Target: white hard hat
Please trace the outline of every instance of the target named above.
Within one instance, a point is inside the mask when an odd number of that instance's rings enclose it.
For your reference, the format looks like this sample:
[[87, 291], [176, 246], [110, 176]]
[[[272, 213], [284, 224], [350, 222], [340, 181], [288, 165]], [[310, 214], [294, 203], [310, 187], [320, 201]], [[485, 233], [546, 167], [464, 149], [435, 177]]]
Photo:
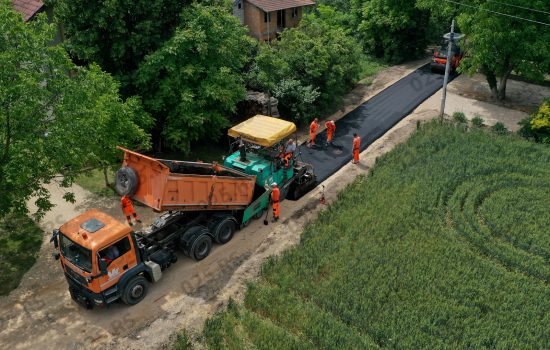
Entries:
[[277, 185], [276, 181], [275, 183], [274, 181], [271, 185], [272, 187], [276, 187]]

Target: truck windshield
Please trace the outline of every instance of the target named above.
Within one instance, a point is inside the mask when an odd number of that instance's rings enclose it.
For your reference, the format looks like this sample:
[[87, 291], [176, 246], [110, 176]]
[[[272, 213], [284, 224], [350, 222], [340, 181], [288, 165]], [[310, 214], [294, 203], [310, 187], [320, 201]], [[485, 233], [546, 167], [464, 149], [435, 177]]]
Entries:
[[64, 258], [65, 258], [78, 267], [87, 272], [91, 272], [92, 268], [91, 255], [91, 251], [77, 244], [62, 234], [60, 234], [60, 244], [61, 252]]

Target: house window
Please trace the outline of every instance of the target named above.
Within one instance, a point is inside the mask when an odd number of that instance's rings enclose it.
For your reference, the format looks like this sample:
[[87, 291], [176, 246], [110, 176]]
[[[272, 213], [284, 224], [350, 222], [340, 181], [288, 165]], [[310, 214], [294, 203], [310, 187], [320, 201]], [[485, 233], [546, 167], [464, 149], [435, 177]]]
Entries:
[[296, 7], [294, 8], [292, 8], [292, 10], [291, 17], [294, 18], [298, 17], [298, 8]]
[[286, 26], [286, 21], [285, 10], [281, 10], [277, 11], [277, 26], [280, 28], [285, 28]]
[[270, 13], [264, 12], [264, 22], [271, 22], [271, 18]]
[[242, 5], [241, 1], [238, 1], [237, 5], [238, 7], [238, 9], [242, 9]]

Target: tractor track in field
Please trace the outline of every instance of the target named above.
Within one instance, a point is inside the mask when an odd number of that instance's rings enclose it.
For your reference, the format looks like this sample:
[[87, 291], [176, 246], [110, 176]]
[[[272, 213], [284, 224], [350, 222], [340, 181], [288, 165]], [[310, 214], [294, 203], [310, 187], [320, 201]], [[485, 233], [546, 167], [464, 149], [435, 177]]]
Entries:
[[[263, 226], [262, 220], [255, 220], [247, 227], [237, 233], [231, 241], [224, 246], [214, 246], [210, 256], [201, 262], [195, 262], [180, 255], [178, 262], [165, 272], [161, 281], [151, 287], [145, 300], [131, 308], [117, 303], [108, 308], [84, 309], [71, 300], [58, 262], [51, 257], [51, 249], [46, 233], [37, 263], [28, 271], [19, 287], [8, 295], [0, 297], [0, 348], [23, 349], [110, 349], [119, 348], [134, 349], [167, 348], [173, 340], [175, 332], [184, 328], [192, 333], [200, 331], [206, 319], [226, 304], [230, 298], [241, 300], [244, 294], [247, 282], [258, 276], [264, 261], [271, 256], [277, 255], [298, 243], [304, 225], [315, 218], [325, 206], [320, 204], [321, 190], [319, 186], [298, 201], [285, 201], [282, 206], [281, 222]], [[360, 166], [346, 164], [323, 182], [327, 203], [334, 201], [341, 190], [359, 175], [367, 173], [369, 167], [373, 166], [376, 158], [406, 140], [415, 131], [417, 122], [431, 120], [435, 114], [431, 108], [416, 112], [400, 121], [389, 131], [371, 144], [362, 154]], [[63, 192], [51, 184], [52, 200], [58, 204], [41, 223], [41, 227], [47, 232], [80, 213], [94, 206], [123, 221], [117, 199], [98, 200], [78, 186], [73, 187], [78, 203], [87, 203], [75, 206], [62, 200]], [[393, 84], [427, 61], [423, 60], [387, 69], [381, 72], [370, 87], [358, 86], [346, 99], [348, 106], [331, 117], [337, 120], [380, 91]], [[145, 223], [152, 222], [155, 215], [151, 210], [137, 207]]]

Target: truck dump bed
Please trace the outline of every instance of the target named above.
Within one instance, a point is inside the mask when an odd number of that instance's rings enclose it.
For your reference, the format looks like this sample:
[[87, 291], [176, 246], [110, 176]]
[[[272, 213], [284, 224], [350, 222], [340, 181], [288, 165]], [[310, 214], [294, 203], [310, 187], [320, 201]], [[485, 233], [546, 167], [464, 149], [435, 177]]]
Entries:
[[255, 177], [215, 164], [156, 159], [119, 147], [125, 152], [123, 166], [130, 167], [137, 173], [138, 179], [137, 190], [132, 198], [155, 210], [160, 211], [178, 210], [182, 211], [211, 210], [230, 210], [243, 209], [250, 204], [253, 198], [255, 182]]

